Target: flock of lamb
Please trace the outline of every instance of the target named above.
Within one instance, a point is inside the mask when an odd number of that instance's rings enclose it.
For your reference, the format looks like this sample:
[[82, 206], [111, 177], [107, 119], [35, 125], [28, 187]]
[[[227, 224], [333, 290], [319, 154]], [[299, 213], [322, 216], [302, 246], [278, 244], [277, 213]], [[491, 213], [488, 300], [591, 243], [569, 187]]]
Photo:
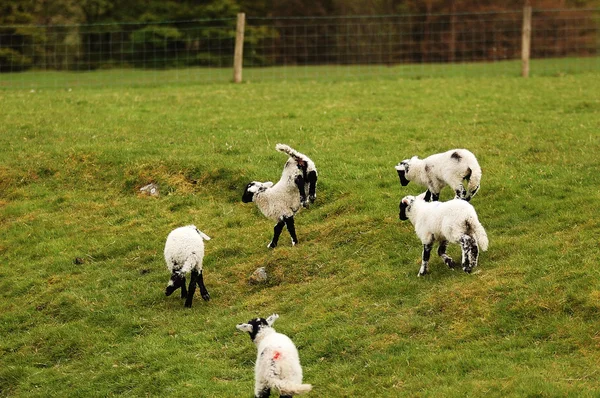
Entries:
[[[451, 269], [457, 265], [446, 253], [448, 243], [460, 244], [462, 251], [461, 269], [469, 274], [477, 265], [479, 250], [487, 250], [488, 238], [470, 201], [480, 188], [481, 169], [474, 155], [466, 149], [455, 149], [420, 159], [416, 156], [402, 161], [395, 168], [403, 187], [411, 181], [427, 187], [427, 191], [417, 196], [405, 196], [400, 202], [399, 219], [410, 221], [423, 245], [422, 262], [418, 275], [422, 276], [428, 273], [428, 265], [431, 251], [435, 242], [439, 242], [438, 254]], [[284, 226], [289, 231], [293, 245], [298, 244], [293, 217], [303, 207], [307, 207], [316, 200], [317, 170], [313, 161], [305, 155], [284, 144], [277, 144], [276, 149], [289, 156], [280, 179], [277, 183], [252, 181], [246, 187], [241, 200], [245, 203], [254, 202], [264, 215], [276, 222], [273, 238], [267, 247], [275, 249]], [[297, 350], [294, 344], [287, 336], [275, 331], [272, 325], [279, 316], [275, 313], [267, 318], [256, 318], [236, 326], [238, 330], [248, 332], [257, 349], [255, 369], [255, 398], [269, 398], [272, 389], [278, 390], [281, 398], [288, 397], [310, 391], [313, 386], [302, 383], [302, 371]], [[185, 300], [185, 307], [191, 307], [197, 284], [204, 301], [211, 298], [203, 282], [202, 265], [204, 254], [204, 240], [211, 239], [192, 224], [173, 230], [167, 237], [164, 254], [171, 276], [165, 292], [168, 296], [181, 287], [181, 298]], [[448, 185], [455, 191], [455, 198], [445, 202], [438, 202], [441, 189]], [[189, 284], [186, 289], [186, 274], [190, 274]]]

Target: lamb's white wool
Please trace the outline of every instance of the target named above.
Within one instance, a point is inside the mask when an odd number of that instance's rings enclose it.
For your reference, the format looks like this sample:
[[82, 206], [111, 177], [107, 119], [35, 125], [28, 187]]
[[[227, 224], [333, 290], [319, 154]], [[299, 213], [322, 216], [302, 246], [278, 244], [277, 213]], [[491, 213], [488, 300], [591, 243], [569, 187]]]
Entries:
[[[402, 185], [405, 186], [411, 181], [428, 188], [425, 199], [428, 202], [431, 196], [434, 201], [439, 200], [439, 195], [442, 188], [448, 185], [455, 191], [455, 197], [469, 201], [477, 192], [480, 186], [481, 174], [481, 169], [475, 156], [469, 151], [465, 149], [454, 149], [446, 152], [432, 155], [424, 159], [420, 159], [416, 156], [402, 161], [395, 167], [398, 173]], [[463, 184], [463, 179], [468, 181], [466, 189]]]
[[[171, 277], [167, 286], [166, 293], [167, 296], [171, 295], [176, 289], [181, 287], [182, 291], [181, 297], [186, 299], [185, 306], [190, 308], [197, 283], [200, 289], [203, 300], [209, 301], [210, 296], [204, 285], [203, 276], [204, 240], [211, 240], [208, 236], [199, 230], [193, 225], [180, 227], [170, 232], [167, 238], [164, 251], [164, 255], [167, 267], [171, 273]], [[189, 287], [186, 291], [185, 280], [185, 275], [191, 272], [191, 278]]]
[[288, 184], [286, 180], [280, 180], [274, 186], [272, 182], [267, 182], [263, 183], [256, 181], [251, 182], [247, 187], [246, 192], [253, 193], [251, 201], [255, 203], [264, 216], [276, 222], [280, 222], [285, 218], [293, 217], [301, 208], [301, 203], [297, 188], [293, 185]]
[[[288, 228], [292, 241], [292, 245], [296, 245], [298, 241], [295, 231], [294, 216], [302, 206], [307, 206], [308, 202], [314, 201], [316, 197], [316, 188], [317, 174], [313, 163], [309, 158], [286, 145], [278, 144], [275, 148], [281, 152], [287, 153], [290, 157], [286, 163], [280, 179], [274, 186], [272, 182], [263, 182], [254, 181], [248, 184], [242, 197], [244, 203], [254, 202], [264, 216], [276, 222], [273, 239], [267, 247], [272, 248], [277, 246], [278, 240], [284, 226]], [[309, 195], [307, 201], [306, 190], [308, 185]]]
[[445, 202], [428, 202], [424, 200], [424, 193], [417, 197], [411, 196], [404, 197], [400, 203], [400, 220], [409, 219], [414, 226], [417, 235], [423, 244], [423, 250], [422, 265], [418, 275], [421, 276], [427, 273], [430, 253], [435, 241], [440, 242], [438, 253], [447, 265], [453, 268], [455, 264], [451, 258], [446, 254], [447, 243], [460, 243], [462, 250], [462, 266], [464, 271], [469, 273], [477, 264], [479, 249], [486, 251], [488, 247], [488, 237], [483, 227], [479, 221], [475, 209], [467, 201], [456, 199]]
[[310, 384], [302, 384], [302, 368], [300, 364], [298, 352], [293, 342], [286, 335], [276, 332], [272, 325], [279, 316], [274, 314], [266, 319], [262, 318], [255, 318], [246, 323], [237, 325], [236, 329], [250, 333], [251, 340], [257, 345], [257, 357], [255, 367], [255, 397], [260, 398], [269, 397], [272, 388], [278, 389], [281, 395], [295, 395], [307, 392], [313, 388]]

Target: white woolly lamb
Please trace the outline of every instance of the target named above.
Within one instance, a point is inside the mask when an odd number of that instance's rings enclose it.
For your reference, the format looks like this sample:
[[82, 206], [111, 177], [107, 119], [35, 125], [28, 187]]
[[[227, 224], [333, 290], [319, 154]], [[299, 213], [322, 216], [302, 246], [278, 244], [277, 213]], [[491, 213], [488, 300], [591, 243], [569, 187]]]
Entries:
[[243, 203], [254, 202], [264, 216], [276, 222], [274, 229], [274, 237], [267, 247], [275, 249], [284, 226], [286, 226], [292, 240], [292, 245], [296, 245], [298, 241], [295, 230], [294, 217], [301, 207], [307, 205], [305, 190], [305, 185], [308, 184], [309, 190], [309, 203], [316, 199], [316, 191], [317, 173], [313, 163], [309, 158], [286, 145], [278, 144], [276, 150], [286, 153], [290, 156], [284, 167], [281, 178], [274, 186], [272, 182], [265, 182], [253, 181], [248, 184], [242, 196]]
[[399, 219], [404, 220], [409, 219], [415, 228], [415, 232], [423, 244], [422, 264], [418, 275], [423, 277], [428, 271], [428, 264], [432, 248], [435, 241], [439, 241], [438, 254], [450, 268], [454, 268], [455, 264], [452, 259], [446, 253], [447, 243], [460, 243], [462, 250], [462, 269], [469, 274], [473, 268], [477, 266], [479, 250], [486, 251], [488, 247], [488, 237], [483, 227], [479, 221], [474, 207], [463, 200], [455, 199], [445, 202], [428, 202], [424, 200], [424, 193], [417, 197], [407, 196], [401, 200]]
[[289, 337], [275, 331], [272, 325], [279, 317], [276, 313], [266, 318], [255, 318], [246, 323], [236, 325], [237, 330], [248, 332], [250, 337], [257, 347], [257, 356], [255, 366], [255, 386], [254, 393], [256, 398], [269, 398], [272, 388], [279, 390], [280, 398], [286, 398], [312, 390], [311, 384], [302, 384], [302, 369], [296, 347]]
[[[206, 301], [210, 300], [210, 296], [204, 284], [203, 277], [204, 240], [210, 240], [210, 237], [200, 231], [193, 224], [188, 226], [180, 227], [170, 232], [167, 238], [164, 251], [164, 255], [167, 267], [171, 273], [171, 276], [165, 291], [166, 296], [170, 296], [176, 289], [181, 288], [181, 298], [186, 298], [185, 307], [191, 307], [194, 294], [197, 284], [200, 289], [201, 296]], [[191, 273], [189, 287], [186, 291], [186, 273]]]
[[[437, 201], [442, 188], [448, 185], [453, 189], [457, 198], [469, 201], [476, 194], [479, 189], [482, 172], [475, 156], [469, 151], [465, 149], [454, 149], [446, 152], [432, 155], [424, 159], [420, 159], [416, 156], [404, 160], [395, 166], [402, 186], [405, 186], [411, 181], [427, 187], [425, 198], [426, 202], [430, 200]], [[468, 184], [466, 190], [463, 184], [463, 180], [467, 180]]]

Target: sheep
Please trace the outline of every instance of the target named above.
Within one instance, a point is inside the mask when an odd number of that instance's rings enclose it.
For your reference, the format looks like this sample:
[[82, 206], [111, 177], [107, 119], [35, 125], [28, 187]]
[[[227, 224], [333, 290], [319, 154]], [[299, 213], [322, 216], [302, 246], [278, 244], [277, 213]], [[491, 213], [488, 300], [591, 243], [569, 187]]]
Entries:
[[[287, 177], [288, 181], [293, 181], [299, 189], [302, 204], [305, 208], [316, 200], [316, 185], [318, 178], [317, 170], [313, 161], [305, 155], [284, 144], [277, 144], [276, 149], [277, 151], [288, 154], [290, 157], [286, 163], [282, 174], [282, 178]], [[307, 202], [306, 195], [307, 189], [309, 195]]]
[[438, 254], [450, 268], [454, 268], [456, 264], [446, 253], [447, 243], [460, 243], [462, 250], [462, 269], [469, 274], [477, 265], [479, 250], [486, 251], [488, 247], [488, 238], [486, 232], [480, 222], [473, 206], [464, 200], [455, 199], [445, 202], [428, 202], [424, 200], [425, 192], [417, 197], [411, 196], [406, 196], [401, 200], [399, 216], [400, 220], [410, 220], [414, 227], [417, 235], [423, 243], [422, 264], [418, 275], [423, 277], [428, 271], [428, 264], [432, 248], [435, 241], [439, 241]]
[[[164, 255], [167, 267], [171, 273], [171, 276], [165, 291], [166, 296], [170, 296], [176, 289], [181, 288], [181, 298], [186, 298], [185, 307], [189, 308], [192, 306], [192, 302], [196, 287], [198, 284], [202, 298], [206, 301], [210, 301], [210, 296], [204, 284], [203, 275], [204, 240], [210, 240], [210, 238], [193, 225], [186, 226], [177, 228], [170, 232], [167, 238], [164, 251]], [[191, 276], [188, 289], [186, 289], [186, 279], [185, 275], [191, 271]]]
[[302, 384], [302, 368], [300, 364], [297, 348], [288, 336], [276, 332], [272, 325], [279, 317], [276, 313], [266, 318], [256, 318], [245, 323], [236, 325], [236, 329], [249, 333], [251, 340], [257, 345], [257, 356], [255, 366], [255, 386], [254, 393], [256, 398], [269, 398], [272, 387], [279, 390], [280, 398], [288, 398], [294, 395], [305, 393], [313, 389], [311, 384]]
[[[455, 198], [459, 198], [468, 201], [476, 194], [480, 187], [480, 181], [482, 173], [476, 157], [469, 151], [465, 149], [454, 149], [446, 152], [432, 155], [424, 159], [420, 159], [416, 156], [404, 160], [395, 166], [402, 186], [406, 186], [410, 181], [414, 181], [419, 184], [427, 187], [425, 199], [427, 202], [431, 199], [435, 201], [439, 200], [439, 195], [442, 188], [448, 185], [455, 191]], [[463, 184], [463, 180], [467, 180], [468, 184], [466, 190]]]
[[[292, 241], [292, 246], [298, 244], [295, 228], [294, 216], [302, 206], [306, 207], [316, 199], [316, 192], [317, 172], [313, 162], [304, 155], [283, 144], [277, 144], [276, 149], [290, 156], [284, 167], [280, 180], [274, 185], [269, 181], [265, 182], [253, 181], [247, 185], [242, 196], [242, 203], [255, 202], [257, 206], [264, 216], [276, 222], [273, 238], [267, 248], [276, 248], [281, 233], [285, 225], [290, 234]], [[308, 183], [309, 196], [307, 202], [305, 189]]]

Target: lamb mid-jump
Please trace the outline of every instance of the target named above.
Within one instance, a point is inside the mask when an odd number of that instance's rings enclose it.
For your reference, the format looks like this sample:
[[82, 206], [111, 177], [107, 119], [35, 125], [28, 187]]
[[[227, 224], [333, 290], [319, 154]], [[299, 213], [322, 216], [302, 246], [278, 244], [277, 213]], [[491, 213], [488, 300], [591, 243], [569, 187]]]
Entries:
[[279, 316], [275, 313], [266, 319], [256, 318], [236, 326], [237, 330], [248, 332], [251, 339], [257, 346], [257, 357], [255, 365], [255, 398], [269, 398], [272, 387], [280, 391], [280, 398], [287, 398], [310, 391], [313, 387], [309, 384], [302, 384], [302, 370], [297, 349], [289, 337], [276, 331], [272, 326]]
[[[203, 275], [204, 240], [211, 240], [208, 236], [199, 230], [193, 225], [180, 227], [170, 232], [167, 238], [164, 251], [164, 255], [167, 267], [171, 272], [171, 276], [165, 291], [166, 296], [170, 296], [176, 289], [181, 288], [181, 298], [186, 298], [185, 307], [191, 307], [196, 285], [200, 288], [202, 298], [206, 301], [210, 301], [210, 296], [204, 284]], [[191, 272], [189, 287], [186, 290], [186, 279], [185, 275]]]
[[[284, 167], [280, 180], [274, 185], [271, 181], [265, 182], [253, 181], [247, 185], [241, 199], [245, 203], [254, 202], [264, 216], [276, 222], [273, 238], [267, 247], [272, 249], [277, 246], [279, 237], [285, 226], [290, 234], [292, 241], [292, 245], [296, 245], [298, 240], [296, 235], [294, 217], [301, 207], [315, 200], [316, 194], [317, 173], [313, 163], [309, 158], [286, 145], [278, 144], [276, 150], [286, 153], [290, 156]], [[305, 190], [306, 183], [308, 184], [309, 196], [307, 201]]]
[[477, 265], [479, 250], [486, 251], [488, 247], [488, 237], [478, 218], [473, 206], [464, 200], [456, 199], [445, 202], [428, 202], [424, 200], [424, 193], [417, 197], [407, 196], [401, 200], [399, 219], [404, 220], [409, 219], [414, 226], [416, 234], [421, 240], [423, 244], [422, 264], [418, 275], [423, 277], [428, 271], [428, 265], [431, 251], [435, 241], [439, 241], [438, 254], [450, 268], [454, 268], [455, 264], [451, 257], [446, 254], [447, 243], [460, 243], [462, 250], [462, 269], [469, 274]]
[[[432, 155], [424, 159], [420, 159], [416, 156], [404, 160], [395, 166], [402, 186], [406, 186], [411, 180], [420, 185], [427, 187], [425, 198], [426, 202], [430, 200], [437, 201], [442, 188], [448, 185], [453, 189], [457, 198], [469, 201], [476, 194], [480, 187], [480, 182], [482, 173], [476, 157], [469, 151], [465, 149], [455, 149], [446, 152]], [[463, 184], [463, 180], [467, 181], [466, 189]]]

